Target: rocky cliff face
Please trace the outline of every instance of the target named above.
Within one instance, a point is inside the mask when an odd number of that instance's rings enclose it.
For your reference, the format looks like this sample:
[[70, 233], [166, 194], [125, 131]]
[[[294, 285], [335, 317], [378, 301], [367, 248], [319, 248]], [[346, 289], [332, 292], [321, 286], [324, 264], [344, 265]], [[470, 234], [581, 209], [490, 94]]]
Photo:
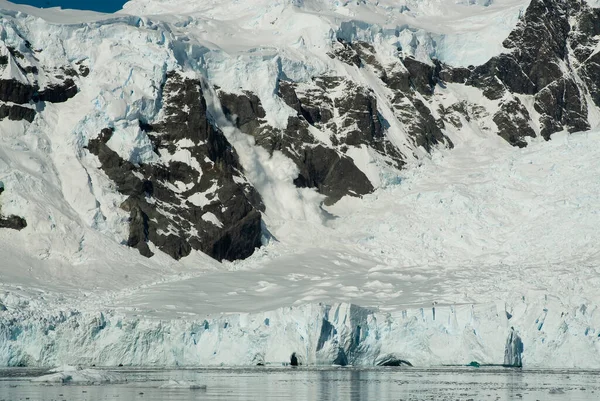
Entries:
[[[268, 93], [239, 85], [237, 91], [212, 83], [207, 49], [187, 44], [190, 40], [148, 20], [126, 19], [123, 23], [136, 32], [161, 32], [155, 44], [171, 56], [161, 67], [162, 79], [147, 84], [154, 90], [144, 101], [127, 105], [125, 120], [129, 126], [136, 124], [139, 135], [152, 145], [153, 156], [134, 160], [117, 151], [115, 141], [124, 123], [116, 118], [99, 119], [77, 147], [83, 158], [95, 158], [102, 174], [114, 184], [114, 189], [124, 200], [117, 206], [128, 214], [129, 235], [123, 242], [149, 258], [158, 250], [178, 259], [197, 249], [221, 261], [248, 258], [261, 243], [265, 210], [256, 181], [249, 179], [250, 165], [242, 163], [238, 153], [245, 150], [232, 144], [227, 130], [252, 137], [252, 146], [283, 154], [297, 168], [293, 180], [295, 187], [313, 189], [323, 196], [325, 206], [333, 204], [345, 196], [359, 196], [372, 192], [380, 183], [371, 169], [402, 169], [408, 161], [435, 151], [437, 147], [453, 148], [457, 131], [472, 130], [501, 137], [514, 146], [525, 147], [529, 138], [540, 136], [548, 140], [558, 131], [584, 131], [597, 124], [597, 111], [600, 106], [600, 11], [576, 0], [533, 0], [504, 43], [505, 51], [479, 66], [455, 67], [434, 59], [407, 54], [399, 44], [378, 46], [358, 34], [350, 37], [341, 30], [320, 50], [324, 61], [329, 67], [300, 78], [289, 77], [278, 58], [278, 70], [264, 86], [274, 88]], [[77, 102], [79, 83], [92, 78], [87, 76], [96, 69], [78, 48], [79, 57], [65, 56], [61, 66], [44, 64], [38, 56], [37, 36], [19, 24], [18, 17], [10, 16], [13, 38], [0, 40], [0, 119], [35, 124], [46, 103]], [[121, 91], [133, 84], [131, 77], [114, 89]], [[96, 100], [97, 112], [109, 107]], [[146, 112], [147, 104], [156, 105], [153, 113]], [[149, 57], [140, 49], [140, 58]], [[128, 89], [134, 94], [138, 86]]]
[[[136, 165], [122, 158], [107, 146], [113, 134], [113, 128], [103, 129], [98, 137], [89, 141], [88, 150], [99, 158], [102, 169], [117, 186], [118, 191], [128, 197], [120, 206], [130, 214], [130, 229], [127, 245], [138, 249], [143, 256], [153, 256], [149, 243], [176, 259], [187, 256], [192, 249], [200, 250], [218, 260], [233, 260], [249, 257], [260, 244], [262, 203], [260, 197], [243, 177], [236, 153], [221, 131], [208, 120], [206, 104], [200, 82], [170, 72], [162, 89], [164, 119], [150, 123], [140, 123], [141, 129], [145, 131], [153, 143], [158, 160], [151, 164]], [[178, 160], [177, 155], [185, 155], [187, 162]]]

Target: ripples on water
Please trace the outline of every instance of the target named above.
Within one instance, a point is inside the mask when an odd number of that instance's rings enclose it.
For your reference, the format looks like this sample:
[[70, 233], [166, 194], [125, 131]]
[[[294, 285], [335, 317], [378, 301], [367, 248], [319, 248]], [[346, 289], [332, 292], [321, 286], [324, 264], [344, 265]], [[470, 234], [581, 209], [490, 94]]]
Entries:
[[[189, 369], [171, 370], [122, 368], [111, 370], [127, 377], [127, 383], [96, 385], [49, 385], [30, 382], [31, 377], [43, 375], [45, 370], [13, 369], [0, 370], [0, 401], [65, 401], [135, 400], [158, 401], [220, 400], [276, 400], [297, 401], [346, 400], [400, 401], [425, 400], [498, 401], [502, 400], [543, 401], [549, 400], [566, 401], [600, 400], [600, 372], [567, 370], [528, 370], [493, 368], [454, 368], [432, 369], [397, 368], [362, 369], [355, 368], [266, 368], [248, 369]], [[206, 390], [194, 390], [187, 388], [165, 389], [158, 388], [170, 380], [183, 381], [206, 385]]]

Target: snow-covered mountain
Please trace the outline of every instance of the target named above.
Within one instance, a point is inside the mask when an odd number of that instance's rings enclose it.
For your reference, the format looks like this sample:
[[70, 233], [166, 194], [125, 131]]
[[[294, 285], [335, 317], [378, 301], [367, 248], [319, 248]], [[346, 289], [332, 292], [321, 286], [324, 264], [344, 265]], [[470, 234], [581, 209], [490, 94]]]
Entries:
[[[600, 366], [596, 295], [592, 291], [597, 271], [595, 130], [600, 120], [600, 8], [576, 0], [422, 0], [249, 0], [245, 1], [131, 0], [116, 14], [37, 9], [0, 0], [0, 245], [3, 259], [0, 275], [0, 365], [71, 363], [194, 364], [281, 362], [294, 351], [311, 363], [371, 364], [408, 362], [426, 364], [481, 362], [556, 366], [558, 354], [562, 365], [582, 366], [573, 349], [593, 352], [585, 366]], [[142, 349], [132, 346], [147, 337]]]

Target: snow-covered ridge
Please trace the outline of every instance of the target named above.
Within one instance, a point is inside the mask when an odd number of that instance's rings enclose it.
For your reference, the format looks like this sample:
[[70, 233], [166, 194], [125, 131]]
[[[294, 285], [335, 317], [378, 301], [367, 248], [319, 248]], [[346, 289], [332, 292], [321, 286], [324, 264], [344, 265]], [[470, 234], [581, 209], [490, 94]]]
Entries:
[[401, 45], [405, 52], [424, 60], [434, 57], [452, 64], [462, 65], [479, 64], [502, 51], [502, 42], [515, 25], [528, 4], [528, 0], [465, 1], [443, 0], [419, 1], [387, 1], [291, 0], [216, 1], [198, 2], [186, 0], [132, 0], [124, 5], [123, 12], [135, 15], [146, 15], [171, 21], [180, 26], [196, 28], [196, 36], [216, 45], [228, 52], [275, 48], [281, 51], [290, 47], [291, 57], [309, 63], [308, 55], [320, 57], [320, 52], [334, 33], [347, 40], [364, 39], [369, 36], [371, 41]]

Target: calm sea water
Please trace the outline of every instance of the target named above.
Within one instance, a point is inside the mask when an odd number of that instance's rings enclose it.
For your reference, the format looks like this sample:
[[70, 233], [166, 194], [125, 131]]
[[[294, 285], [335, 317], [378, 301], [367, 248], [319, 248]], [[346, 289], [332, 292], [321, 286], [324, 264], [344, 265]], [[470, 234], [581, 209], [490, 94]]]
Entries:
[[[37, 401], [64, 400], [68, 401], [133, 400], [162, 401], [215, 400], [284, 400], [288, 401], [347, 400], [399, 401], [434, 400], [471, 401], [485, 400], [498, 401], [502, 400], [541, 401], [552, 400], [563, 401], [600, 400], [600, 371], [550, 370], [529, 370], [494, 368], [449, 368], [431, 369], [397, 368], [364, 369], [354, 368], [311, 368], [195, 369], [165, 370], [121, 368], [112, 370], [127, 378], [127, 383], [99, 385], [54, 384], [50, 385], [30, 382], [31, 377], [46, 373], [38, 370], [14, 369], [0, 370], [0, 401]], [[161, 388], [170, 380], [206, 385], [206, 389], [174, 388], [169, 389]]]
[[12, 3], [25, 4], [41, 8], [58, 7], [76, 9], [91, 10], [111, 13], [120, 10], [127, 0], [10, 0]]

